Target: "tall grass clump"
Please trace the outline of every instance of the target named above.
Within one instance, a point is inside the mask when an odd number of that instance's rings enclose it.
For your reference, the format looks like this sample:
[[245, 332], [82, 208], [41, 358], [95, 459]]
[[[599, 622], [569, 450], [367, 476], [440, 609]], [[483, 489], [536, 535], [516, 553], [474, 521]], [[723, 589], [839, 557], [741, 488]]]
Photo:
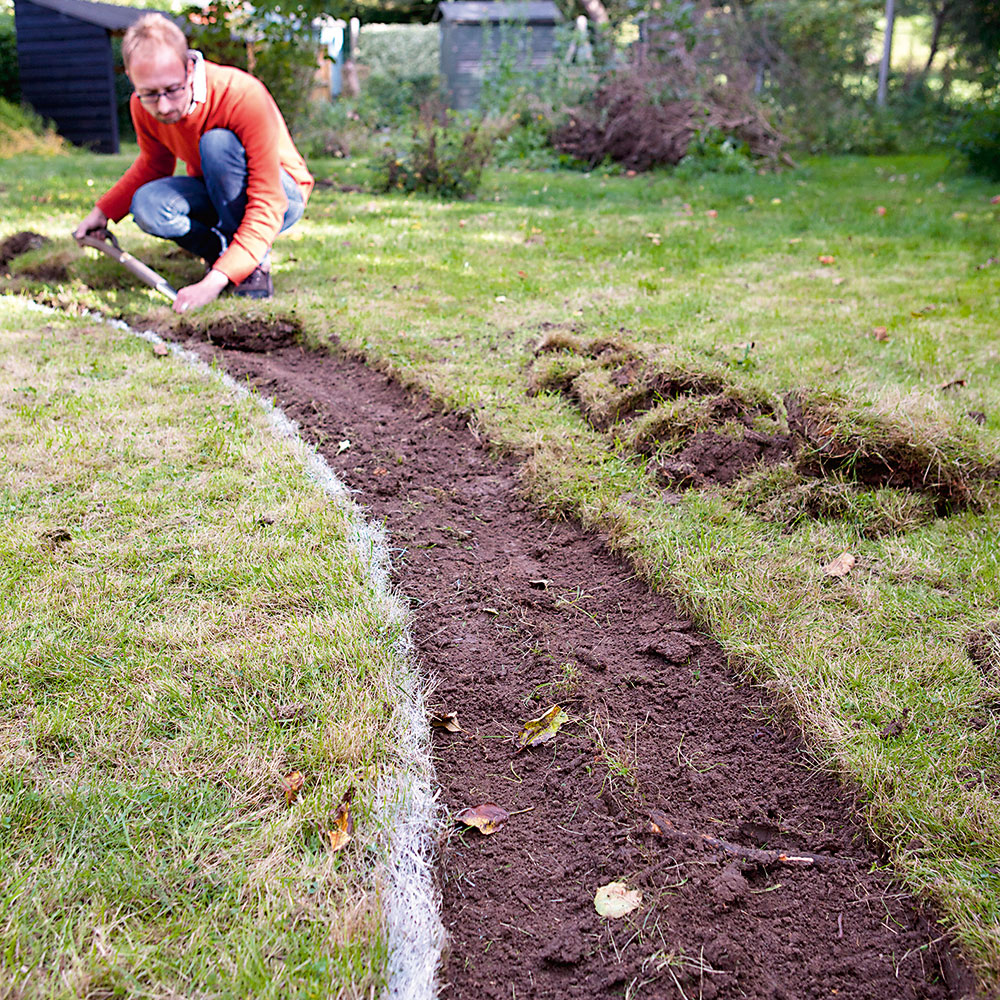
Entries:
[[65, 142], [46, 121], [26, 107], [16, 105], [0, 97], [0, 160], [22, 153], [57, 154], [65, 148]]

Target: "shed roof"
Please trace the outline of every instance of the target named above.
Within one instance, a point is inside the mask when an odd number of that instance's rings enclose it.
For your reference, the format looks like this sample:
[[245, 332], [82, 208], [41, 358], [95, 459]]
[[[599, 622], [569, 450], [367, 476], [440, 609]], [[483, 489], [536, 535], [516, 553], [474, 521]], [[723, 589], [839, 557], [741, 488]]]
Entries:
[[30, 0], [37, 6], [53, 10], [69, 17], [113, 31], [123, 31], [144, 14], [158, 12], [147, 9], [140, 9], [89, 0]]
[[561, 22], [562, 16], [553, 0], [445, 0], [438, 5], [438, 14], [444, 21], [454, 23], [497, 23], [513, 21], [523, 21], [534, 24], [552, 24]]

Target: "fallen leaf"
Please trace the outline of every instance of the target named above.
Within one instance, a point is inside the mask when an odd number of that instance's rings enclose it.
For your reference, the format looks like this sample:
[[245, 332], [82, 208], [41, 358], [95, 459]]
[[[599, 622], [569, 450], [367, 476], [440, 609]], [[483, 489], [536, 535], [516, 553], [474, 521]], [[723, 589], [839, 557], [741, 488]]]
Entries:
[[718, 211], [714, 209], [710, 209], [705, 212], [707, 217], [712, 218], [718, 218]]
[[286, 805], [291, 805], [304, 785], [304, 776], [299, 771], [294, 771], [282, 777], [282, 785], [285, 795]]
[[339, 805], [329, 828], [320, 827], [320, 831], [323, 839], [331, 851], [335, 852], [340, 850], [351, 841], [353, 832], [353, 818], [350, 811], [350, 806], [354, 793], [354, 789], [352, 785], [345, 793]]
[[546, 590], [552, 582], [551, 579], [543, 578], [529, 580], [529, 586], [535, 589]]
[[886, 341], [888, 338], [888, 332], [886, 326], [877, 326], [872, 328], [872, 336], [878, 341]]
[[464, 809], [455, 814], [454, 820], [466, 826], [476, 828], [484, 835], [490, 835], [502, 828], [509, 818], [509, 813], [501, 807], [488, 802], [477, 806]]
[[837, 276], [832, 279], [832, 285], [838, 286], [844, 283], [846, 279], [841, 276]]
[[553, 705], [540, 717], [526, 721], [518, 738], [519, 749], [549, 741], [555, 737], [563, 724], [569, 720], [567, 713], [558, 705]]
[[878, 216], [883, 217], [887, 214], [887, 207], [880, 205], [876, 207], [875, 211]]
[[963, 377], [958, 377], [948, 381], [939, 385], [938, 388], [941, 390], [948, 390], [957, 387], [964, 387], [966, 384], [966, 379]]
[[992, 204], [1000, 204], [1000, 194], [991, 197], [990, 202]]
[[435, 713], [431, 715], [430, 722], [431, 728], [439, 728], [453, 733], [463, 731], [458, 721], [456, 713]]
[[594, 898], [594, 907], [599, 915], [611, 918], [620, 918], [638, 908], [642, 902], [642, 890], [629, 890], [624, 882], [613, 882], [598, 888]]
[[340, 441], [338, 446], [337, 453], [338, 455], [349, 449], [351, 446], [350, 440], [345, 439]]
[[157, 342], [153, 344], [152, 349], [153, 354], [159, 357], [164, 357], [170, 354], [170, 348], [165, 344], [161, 342]]
[[848, 552], [843, 552], [829, 563], [823, 567], [823, 572], [827, 575], [834, 578], [841, 578], [845, 576], [849, 573], [856, 563], [856, 557]]
[[780, 197], [775, 197], [771, 199], [771, 204], [775, 205], [779, 205], [783, 202], [782, 201]]
[[835, 263], [835, 256], [827, 254], [823, 254], [818, 256], [819, 262], [824, 265], [831, 265]]

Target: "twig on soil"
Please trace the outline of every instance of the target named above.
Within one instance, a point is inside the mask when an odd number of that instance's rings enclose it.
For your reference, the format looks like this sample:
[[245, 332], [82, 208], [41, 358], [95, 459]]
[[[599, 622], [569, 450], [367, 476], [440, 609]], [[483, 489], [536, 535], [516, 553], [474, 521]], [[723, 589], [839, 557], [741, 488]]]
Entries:
[[744, 847], [706, 834], [678, 829], [666, 815], [658, 810], [650, 810], [651, 832], [666, 838], [678, 839], [694, 843], [703, 843], [737, 857], [763, 865], [781, 864], [801, 867], [829, 865], [852, 866], [858, 863], [856, 858], [840, 858], [803, 852], [791, 852], [783, 850], [770, 850]]

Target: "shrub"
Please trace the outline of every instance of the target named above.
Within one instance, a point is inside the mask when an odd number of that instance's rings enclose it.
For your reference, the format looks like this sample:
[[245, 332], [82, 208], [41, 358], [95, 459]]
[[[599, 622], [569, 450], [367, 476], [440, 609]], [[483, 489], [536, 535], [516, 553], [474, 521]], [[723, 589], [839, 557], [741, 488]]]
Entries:
[[426, 25], [406, 24], [395, 25], [381, 24], [366, 24], [363, 28], [360, 37], [358, 61], [369, 69], [369, 79], [378, 77], [406, 81], [430, 78], [437, 74], [439, 63], [439, 27], [435, 24]]
[[14, 20], [12, 15], [0, 13], [0, 98], [15, 103], [19, 101], [21, 97]]
[[954, 132], [954, 142], [956, 151], [965, 159], [969, 172], [982, 175], [992, 180], [1000, 180], [1000, 104], [978, 109], [970, 113]]
[[458, 121], [448, 116], [443, 120], [423, 112], [408, 144], [386, 148], [378, 157], [375, 164], [375, 189], [382, 191], [425, 192], [444, 198], [460, 198], [472, 196], [479, 187], [483, 170], [490, 157], [490, 142], [480, 122], [473, 120]]
[[51, 154], [61, 152], [64, 147], [64, 140], [58, 136], [47, 122], [28, 108], [16, 105], [0, 97], [0, 159], [26, 152]]
[[261, 80], [274, 98], [290, 128], [306, 113], [309, 105], [311, 84], [316, 68], [317, 45], [310, 27], [297, 24], [293, 18], [276, 19], [265, 16], [255, 20], [237, 0], [213, 0], [205, 8], [195, 5], [185, 10], [191, 24], [191, 45], [202, 52], [207, 59], [244, 69]]
[[736, 174], [754, 172], [756, 168], [754, 158], [748, 144], [737, 137], [728, 135], [717, 128], [710, 126], [696, 133], [689, 144], [687, 152], [676, 168], [680, 176], [692, 177], [707, 173]]

